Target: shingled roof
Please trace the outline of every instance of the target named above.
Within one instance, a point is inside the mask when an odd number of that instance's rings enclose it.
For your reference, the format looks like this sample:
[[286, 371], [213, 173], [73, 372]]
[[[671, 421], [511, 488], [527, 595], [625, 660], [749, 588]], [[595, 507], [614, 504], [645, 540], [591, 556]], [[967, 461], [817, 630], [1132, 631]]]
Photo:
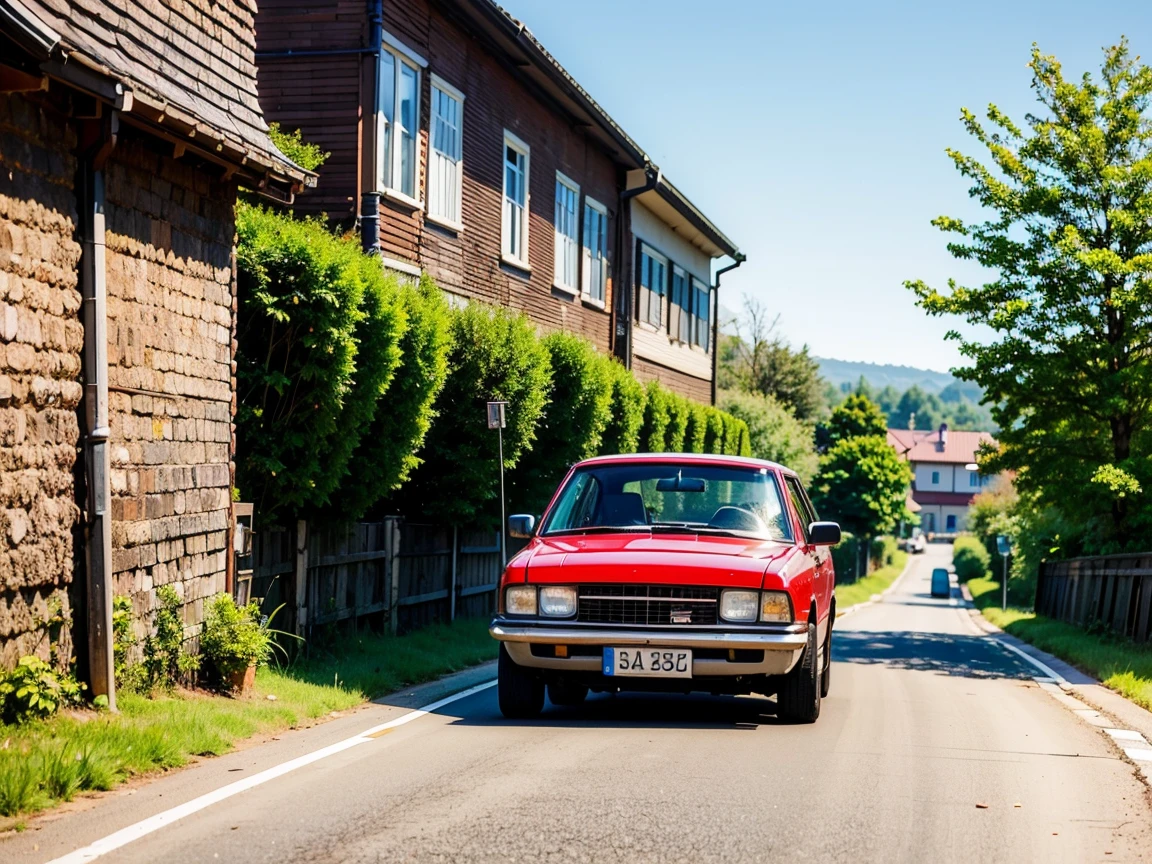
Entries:
[[42, 67], [48, 74], [63, 73], [76, 63], [122, 84], [118, 107], [121, 111], [185, 137], [188, 143], [255, 174], [270, 172], [300, 182], [308, 173], [287, 159], [270, 140], [257, 98], [254, 24], [255, 0], [0, 0], [9, 10], [22, 8], [60, 36], [49, 63]]

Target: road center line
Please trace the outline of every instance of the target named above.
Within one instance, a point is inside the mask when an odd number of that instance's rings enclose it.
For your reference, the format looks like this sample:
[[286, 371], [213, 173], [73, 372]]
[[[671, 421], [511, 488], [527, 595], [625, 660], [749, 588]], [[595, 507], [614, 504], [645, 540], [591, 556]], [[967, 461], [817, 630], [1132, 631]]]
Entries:
[[491, 680], [408, 712], [393, 720], [371, 728], [354, 736], [280, 764], [238, 781], [231, 783], [115, 832], [87, 846], [53, 860], [48, 864], [80, 864], [91, 861], [212, 805], [308, 765], [372, 740], [384, 732], [409, 723], [452, 703], [469, 697], [495, 685], [497, 681]]

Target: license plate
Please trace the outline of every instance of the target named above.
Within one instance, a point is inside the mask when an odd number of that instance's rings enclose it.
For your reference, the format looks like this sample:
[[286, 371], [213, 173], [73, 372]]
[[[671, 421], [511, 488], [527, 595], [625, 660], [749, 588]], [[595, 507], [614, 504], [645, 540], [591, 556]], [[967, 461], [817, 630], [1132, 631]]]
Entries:
[[607, 676], [623, 676], [677, 678], [692, 678], [692, 651], [688, 649], [634, 648], [605, 647], [603, 653], [603, 674]]

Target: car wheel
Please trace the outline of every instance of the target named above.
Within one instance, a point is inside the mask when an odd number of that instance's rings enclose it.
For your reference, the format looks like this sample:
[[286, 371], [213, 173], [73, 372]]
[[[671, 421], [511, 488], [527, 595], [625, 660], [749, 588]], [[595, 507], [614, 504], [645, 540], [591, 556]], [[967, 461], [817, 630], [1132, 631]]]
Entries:
[[827, 697], [830, 689], [830, 685], [832, 662], [832, 644], [833, 632], [830, 625], [824, 652], [824, 667], [820, 677], [820, 696], [822, 699]]
[[783, 677], [777, 695], [777, 717], [784, 721], [794, 723], [813, 723], [820, 714], [821, 696], [819, 659], [816, 624], [809, 624], [807, 643], [802, 658], [792, 670]]
[[500, 710], [505, 717], [511, 719], [529, 719], [537, 716], [543, 708], [545, 692], [544, 682], [534, 671], [520, 666], [513, 661], [502, 643], [499, 648], [498, 667], [498, 698]]
[[586, 699], [588, 692], [588, 687], [567, 678], [560, 678], [547, 684], [547, 696], [554, 706], [573, 707], [581, 705]]

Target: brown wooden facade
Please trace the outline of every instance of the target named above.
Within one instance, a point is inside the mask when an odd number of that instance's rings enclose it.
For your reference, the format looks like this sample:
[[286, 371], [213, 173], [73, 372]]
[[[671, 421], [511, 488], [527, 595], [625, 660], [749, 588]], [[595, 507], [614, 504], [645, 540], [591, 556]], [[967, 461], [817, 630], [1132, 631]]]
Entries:
[[[387, 266], [414, 275], [426, 270], [449, 294], [526, 311], [544, 329], [563, 329], [584, 335], [602, 351], [615, 353], [643, 379], [658, 378], [679, 393], [707, 401], [713, 393], [711, 359], [665, 335], [649, 334], [635, 341], [637, 237], [632, 230], [633, 212], [642, 207], [646, 225], [655, 222], [696, 261], [700, 278], [711, 282], [711, 260], [725, 255], [743, 258], [733, 245], [663, 178], [659, 170], [521, 26], [489, 0], [406, 0], [402, 3], [348, 0], [319, 4], [290, 0], [262, 1], [256, 18], [259, 92], [264, 115], [331, 152], [316, 187], [298, 196], [296, 209], [360, 227], [368, 237], [378, 208], [379, 250]], [[381, 151], [396, 145], [398, 132], [381, 132], [378, 95], [387, 99], [401, 63], [418, 78], [419, 118], [414, 140], [415, 179], [409, 195], [380, 180]], [[461, 190], [458, 220], [435, 218], [430, 199], [432, 143], [436, 86], [460, 99]], [[527, 257], [522, 263], [511, 263], [503, 244], [506, 135], [527, 149]], [[555, 273], [558, 178], [579, 188], [576, 205], [580, 251], [580, 280], [566, 288]], [[587, 290], [588, 201], [607, 216], [603, 244], [607, 259], [603, 290]]]

